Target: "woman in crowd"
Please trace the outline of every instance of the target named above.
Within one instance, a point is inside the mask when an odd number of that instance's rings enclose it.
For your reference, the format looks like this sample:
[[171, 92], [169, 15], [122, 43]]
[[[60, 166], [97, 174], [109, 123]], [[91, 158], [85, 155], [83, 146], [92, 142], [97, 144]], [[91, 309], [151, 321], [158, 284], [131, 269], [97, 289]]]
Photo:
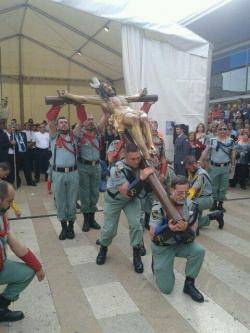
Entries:
[[201, 142], [196, 139], [196, 137], [195, 132], [191, 132], [188, 134], [189, 148], [189, 155], [193, 156], [198, 160], [201, 154], [205, 147]]
[[196, 138], [196, 140], [200, 142], [203, 146], [204, 145], [206, 140], [206, 136], [205, 125], [203, 123], [199, 123], [196, 128], [195, 134]]

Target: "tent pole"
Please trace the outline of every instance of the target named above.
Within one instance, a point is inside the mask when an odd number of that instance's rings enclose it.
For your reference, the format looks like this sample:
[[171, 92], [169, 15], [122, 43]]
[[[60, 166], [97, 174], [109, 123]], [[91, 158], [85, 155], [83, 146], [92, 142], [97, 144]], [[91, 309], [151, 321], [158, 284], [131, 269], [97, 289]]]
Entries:
[[20, 122], [22, 127], [24, 123], [24, 102], [23, 85], [23, 80], [22, 63], [22, 36], [19, 36], [19, 94], [20, 112]]

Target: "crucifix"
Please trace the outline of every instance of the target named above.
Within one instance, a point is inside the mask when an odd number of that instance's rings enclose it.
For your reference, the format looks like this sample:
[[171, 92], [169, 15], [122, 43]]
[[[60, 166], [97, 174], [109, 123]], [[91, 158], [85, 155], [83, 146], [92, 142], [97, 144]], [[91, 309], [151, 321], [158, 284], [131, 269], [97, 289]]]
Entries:
[[[130, 107], [129, 103], [134, 102], [155, 102], [159, 99], [157, 95], [147, 95], [147, 91], [144, 87], [138, 94], [131, 96], [117, 96], [115, 88], [107, 81], [100, 81], [96, 78], [93, 78], [90, 86], [95, 89], [96, 95], [84, 95], [86, 96], [72, 94], [64, 90], [58, 90], [58, 96], [49, 96], [45, 97], [45, 102], [47, 105], [76, 104], [84, 104], [99, 105], [112, 123], [117, 132], [128, 141], [133, 142], [138, 146], [142, 156], [142, 169], [150, 165], [151, 155], [155, 153], [155, 148], [153, 142], [147, 113], [140, 110], [135, 110]], [[163, 206], [169, 216], [176, 221], [181, 220], [182, 218], [169, 199], [167, 194], [155, 173], [153, 173], [147, 178], [156, 196]]]

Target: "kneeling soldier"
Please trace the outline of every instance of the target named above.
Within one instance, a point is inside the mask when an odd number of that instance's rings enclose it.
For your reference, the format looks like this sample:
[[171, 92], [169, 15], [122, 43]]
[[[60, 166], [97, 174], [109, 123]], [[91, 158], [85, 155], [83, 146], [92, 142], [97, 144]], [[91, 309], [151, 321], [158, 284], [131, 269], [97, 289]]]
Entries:
[[219, 229], [223, 229], [224, 225], [223, 211], [218, 209], [210, 213], [205, 216], [201, 216], [203, 211], [211, 208], [213, 204], [213, 200], [211, 180], [206, 170], [199, 166], [198, 165], [194, 156], [187, 156], [184, 161], [185, 168], [188, 172], [189, 190], [189, 196], [188, 194], [189, 199], [194, 201], [198, 206], [199, 213], [198, 224], [198, 229], [205, 226], [209, 226], [212, 220], [217, 220], [219, 227]]
[[156, 280], [157, 285], [163, 293], [170, 294], [173, 289], [175, 281], [174, 268], [174, 257], [186, 258], [187, 260], [185, 271], [186, 277], [183, 292], [189, 295], [195, 302], [204, 302], [204, 297], [194, 285], [195, 279], [197, 277], [203, 262], [205, 251], [201, 245], [195, 242], [195, 233], [198, 225], [197, 220], [198, 213], [196, 204], [188, 199], [187, 200], [188, 183], [186, 178], [182, 176], [178, 176], [173, 180], [170, 199], [183, 218], [176, 223], [168, 219], [160, 203], [156, 201], [153, 207], [150, 222], [150, 232], [152, 236], [152, 267]]
[[[24, 319], [24, 313], [20, 311], [12, 311], [8, 309], [9, 303], [16, 301], [21, 293], [31, 282], [36, 274], [39, 281], [43, 280], [45, 276], [40, 262], [30, 250], [16, 239], [9, 230], [9, 225], [6, 213], [13, 201], [15, 192], [12, 185], [4, 181], [0, 181], [0, 285], [6, 285], [0, 296], [0, 322], [12, 322]], [[6, 251], [7, 243], [15, 255], [21, 259], [24, 263], [16, 262], [7, 258]]]
[[140, 171], [139, 167], [141, 160], [141, 155], [137, 147], [133, 144], [128, 144], [125, 149], [125, 160], [117, 162], [111, 169], [110, 176], [107, 185], [107, 191], [105, 195], [104, 208], [104, 223], [100, 237], [100, 250], [96, 260], [97, 265], [101, 265], [105, 263], [108, 247], [116, 235], [121, 211], [123, 210], [127, 218], [129, 226], [130, 242], [133, 249], [133, 263], [135, 272], [139, 273], [143, 273], [143, 265], [141, 258], [140, 251], [143, 239], [143, 230], [140, 221], [140, 215], [141, 207], [140, 200], [137, 196], [143, 188], [144, 182], [150, 174], [154, 172], [154, 168], [146, 168]]

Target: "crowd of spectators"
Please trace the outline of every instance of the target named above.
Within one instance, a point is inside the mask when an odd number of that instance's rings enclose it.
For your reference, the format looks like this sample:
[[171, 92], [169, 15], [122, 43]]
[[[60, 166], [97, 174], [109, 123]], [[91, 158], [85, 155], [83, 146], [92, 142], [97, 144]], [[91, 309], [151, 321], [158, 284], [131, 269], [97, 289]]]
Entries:
[[0, 163], [7, 163], [9, 166], [10, 172], [7, 179], [12, 184], [16, 183], [17, 188], [21, 186], [20, 170], [24, 172], [25, 179], [28, 186], [36, 186], [40, 179], [40, 175], [44, 173], [45, 180], [47, 180], [47, 171], [50, 157], [49, 144], [49, 139], [48, 126], [46, 121], [44, 121], [40, 124], [34, 123], [33, 119], [29, 119], [24, 125], [22, 129], [15, 119], [12, 119], [8, 126], [5, 119], [0, 119]]
[[[176, 125], [176, 133], [178, 138], [175, 142], [175, 152], [174, 163], [176, 172], [184, 174], [186, 173], [183, 163], [186, 156], [191, 155], [198, 161], [202, 152], [208, 144], [211, 138], [216, 137], [218, 125], [223, 122], [227, 128], [228, 132], [228, 137], [230, 137], [234, 140], [236, 152], [236, 165], [232, 167], [232, 172], [230, 178], [230, 187], [235, 187], [239, 183], [241, 189], [246, 189], [249, 176], [250, 152], [250, 105], [240, 100], [238, 103], [222, 105], [214, 105], [210, 108], [208, 118], [208, 125], [206, 129], [204, 124], [201, 123], [197, 125], [196, 130], [185, 134], [186, 125]], [[209, 168], [208, 164], [205, 168]]]

